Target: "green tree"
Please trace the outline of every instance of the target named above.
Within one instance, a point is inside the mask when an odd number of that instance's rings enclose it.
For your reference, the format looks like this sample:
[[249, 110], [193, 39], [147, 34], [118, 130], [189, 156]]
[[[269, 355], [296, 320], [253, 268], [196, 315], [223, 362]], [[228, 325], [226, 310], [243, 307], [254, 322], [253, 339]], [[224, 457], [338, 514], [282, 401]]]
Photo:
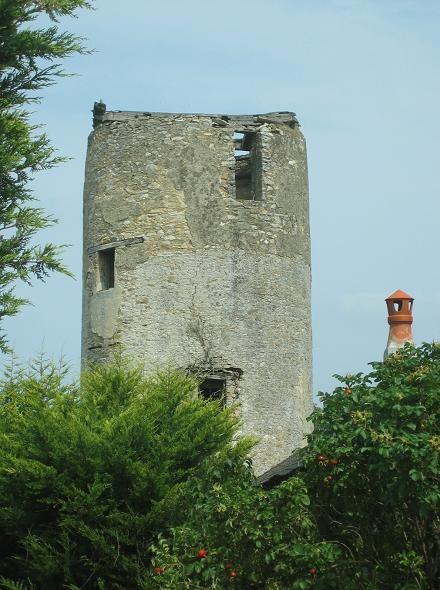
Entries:
[[118, 364], [93, 368], [83, 375], [80, 386], [63, 384], [63, 373], [50, 367], [30, 374], [8, 374], [2, 384], [0, 398], [0, 572], [5, 588], [43, 588], [49, 590], [89, 588], [100, 589], [143, 589], [151, 587], [151, 553], [149, 548], [159, 534], [186, 521], [191, 508], [192, 497], [190, 492], [195, 481], [203, 480], [208, 467], [222, 472], [226, 478], [238, 478], [240, 474], [232, 465], [243, 465], [249, 442], [233, 443], [238, 426], [233, 410], [223, 410], [218, 402], [208, 402], [198, 397], [197, 382], [174, 371], [146, 379], [140, 370], [130, 370]]
[[305, 477], [322, 538], [342, 543], [350, 549], [359, 576], [366, 576], [362, 588], [406, 590], [421, 589], [438, 590], [440, 572], [440, 345], [426, 344], [419, 348], [408, 345], [382, 363], [372, 363], [373, 372], [368, 375], [338, 377], [345, 387], [339, 387], [331, 394], [322, 394], [323, 407], [315, 409], [312, 418], [314, 427], [305, 456]]
[[[5, 317], [15, 315], [27, 301], [14, 295], [14, 286], [18, 280], [30, 284], [33, 278], [43, 280], [52, 271], [70, 274], [60, 261], [60, 247], [53, 244], [37, 245], [34, 240], [38, 231], [52, 224], [55, 220], [36, 205], [29, 185], [35, 172], [50, 168], [62, 160], [54, 154], [54, 149], [46, 135], [39, 132], [39, 126], [30, 124], [28, 106], [41, 99], [34, 93], [52, 84], [61, 76], [66, 75], [59, 65], [58, 61], [72, 54], [85, 52], [82, 40], [76, 36], [59, 30], [56, 19], [61, 16], [72, 16], [77, 8], [91, 8], [88, 0], [0, 0], [0, 322]], [[48, 16], [54, 24], [45, 28], [27, 26], [43, 15]], [[0, 334], [0, 350], [7, 351], [6, 336]]]

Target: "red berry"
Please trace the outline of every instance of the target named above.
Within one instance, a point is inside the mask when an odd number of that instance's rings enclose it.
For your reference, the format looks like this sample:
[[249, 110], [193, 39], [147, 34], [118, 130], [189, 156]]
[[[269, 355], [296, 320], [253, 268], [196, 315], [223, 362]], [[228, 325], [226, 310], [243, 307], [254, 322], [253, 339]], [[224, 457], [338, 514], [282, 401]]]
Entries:
[[323, 455], [321, 454], [317, 456], [317, 460], [320, 462], [322, 462], [326, 460], [326, 457]]
[[346, 389], [344, 390], [347, 395], [351, 395], [352, 393], [352, 389], [348, 388], [344, 388]]
[[309, 574], [314, 575], [316, 575], [317, 571], [318, 570], [314, 567], [313, 567], [309, 569]]
[[154, 570], [156, 574], [162, 574], [164, 570], [162, 570], [164, 569], [160, 567], [156, 567]]
[[333, 475], [329, 474], [326, 479], [329, 481], [332, 481], [333, 479]]
[[237, 577], [237, 573], [235, 571], [231, 571], [230, 576], [232, 578], [233, 578]]
[[331, 465], [335, 466], [340, 462], [336, 459], [331, 459], [330, 462]]
[[226, 562], [225, 567], [227, 570], [231, 570], [233, 566], [232, 565], [231, 563], [227, 563]]
[[205, 558], [207, 554], [207, 553], [205, 549], [200, 549], [197, 554], [197, 557], [200, 558]]

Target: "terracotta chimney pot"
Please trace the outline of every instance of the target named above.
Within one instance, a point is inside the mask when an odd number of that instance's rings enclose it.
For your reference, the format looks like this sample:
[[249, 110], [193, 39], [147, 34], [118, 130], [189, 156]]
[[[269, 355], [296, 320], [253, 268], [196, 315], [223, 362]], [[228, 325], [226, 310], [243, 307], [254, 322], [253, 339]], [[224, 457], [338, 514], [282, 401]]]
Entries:
[[386, 349], [384, 353], [384, 359], [391, 354], [393, 354], [407, 342], [413, 344], [412, 327], [413, 318], [412, 313], [414, 298], [399, 289], [385, 299], [387, 305], [388, 313], [388, 322], [390, 326], [388, 340]]

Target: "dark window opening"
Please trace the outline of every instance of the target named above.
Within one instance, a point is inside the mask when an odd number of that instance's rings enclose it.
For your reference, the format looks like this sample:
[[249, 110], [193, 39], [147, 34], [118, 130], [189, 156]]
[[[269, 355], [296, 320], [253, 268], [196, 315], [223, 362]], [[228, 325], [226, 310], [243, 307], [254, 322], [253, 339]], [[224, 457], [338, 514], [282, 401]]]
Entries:
[[221, 378], [214, 377], [205, 378], [200, 384], [199, 387], [200, 392], [203, 398], [209, 400], [224, 400], [224, 396], [226, 387], [226, 380]]
[[256, 138], [257, 134], [254, 132], [235, 132], [233, 137], [235, 165], [235, 184], [236, 198], [242, 200], [261, 200], [261, 193], [258, 189], [258, 181], [256, 149]]
[[115, 282], [115, 248], [108, 248], [110, 249], [102, 250], [98, 251], [98, 259], [99, 281], [99, 290], [105, 290], [109, 289], [114, 288]]
[[395, 312], [396, 311], [401, 311], [402, 309], [402, 304], [403, 304], [402, 300], [396, 300], [394, 303]]

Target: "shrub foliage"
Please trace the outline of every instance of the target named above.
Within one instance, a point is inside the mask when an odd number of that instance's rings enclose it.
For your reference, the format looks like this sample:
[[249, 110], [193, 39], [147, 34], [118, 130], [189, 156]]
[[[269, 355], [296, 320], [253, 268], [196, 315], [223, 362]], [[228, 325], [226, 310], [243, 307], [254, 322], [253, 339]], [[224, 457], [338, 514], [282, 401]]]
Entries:
[[248, 457], [252, 442], [237, 438], [239, 425], [235, 408], [225, 409], [217, 402], [200, 399], [195, 379], [170, 371], [147, 379], [140, 370], [126, 368], [121, 363], [93, 368], [85, 373], [80, 385], [65, 385], [62, 372], [49, 366], [33, 372], [7, 373], [0, 389], [0, 574], [5, 589], [178, 590], [326, 590], [438, 590], [440, 521], [439, 510], [440, 488], [440, 345], [423, 345], [420, 349], [408, 346], [382, 363], [373, 363], [373, 373], [339, 377], [343, 385], [330, 394], [322, 394], [322, 405], [310, 416], [315, 428], [304, 451], [302, 470], [269, 490], [256, 483]]
[[323, 394], [321, 408], [316, 408], [312, 417], [314, 427], [306, 453], [304, 474], [323, 538], [335, 540], [349, 547], [359, 577], [364, 578], [364, 588], [422, 589], [438, 590], [440, 577], [440, 460], [440, 345], [426, 344], [419, 348], [408, 345], [382, 363], [372, 363], [373, 371], [370, 375], [357, 374], [339, 378], [345, 387], [338, 387], [333, 394]]
[[161, 537], [153, 548], [155, 555], [151, 576], [154, 582], [153, 588], [168, 589], [242, 589], [303, 590], [311, 588], [324, 589], [338, 588], [338, 580], [341, 573], [343, 551], [334, 543], [320, 542], [309, 507], [309, 498], [301, 478], [293, 477], [271, 490], [266, 490], [259, 486], [250, 474], [238, 484], [232, 480], [226, 483], [220, 472], [214, 469], [209, 471], [206, 478], [194, 489], [192, 505], [188, 521], [182, 526], [173, 528], [168, 538]]
[[193, 480], [203, 479], [207, 464], [222, 469], [226, 456], [229, 461], [246, 453], [247, 443], [231, 446], [238, 425], [231, 410], [222, 410], [216, 402], [207, 402], [199, 398], [195, 381], [176, 372], [167, 372], [150, 379], [145, 378], [140, 371], [116, 365], [96, 368], [85, 373], [79, 387], [63, 385], [62, 372], [50, 368], [36, 374], [10, 376], [4, 381], [1, 392], [0, 435], [0, 574], [11, 583], [20, 581], [32, 587], [50, 590], [86, 588], [129, 589], [149, 587], [150, 554], [148, 548], [159, 532], [184, 521], [188, 510], [188, 487]]

